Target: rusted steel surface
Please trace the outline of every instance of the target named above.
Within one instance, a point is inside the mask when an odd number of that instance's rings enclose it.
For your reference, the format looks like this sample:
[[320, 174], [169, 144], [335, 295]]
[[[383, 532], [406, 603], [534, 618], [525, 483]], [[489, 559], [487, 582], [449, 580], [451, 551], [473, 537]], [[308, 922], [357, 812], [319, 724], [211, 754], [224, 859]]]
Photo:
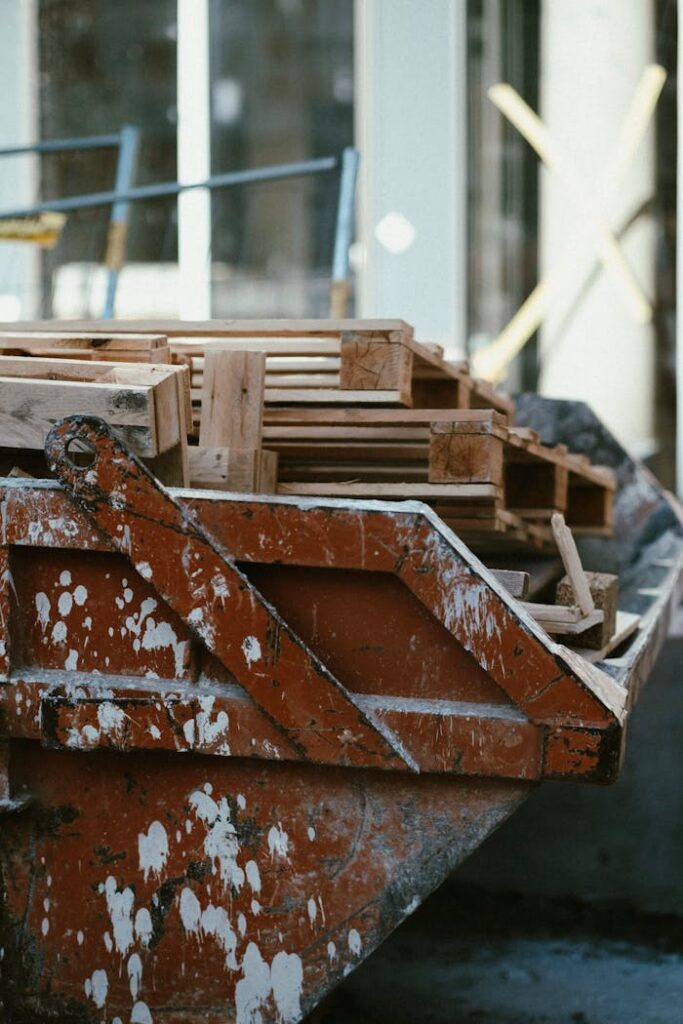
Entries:
[[[421, 504], [301, 500], [162, 490], [100, 425], [74, 420], [55, 431], [49, 453], [62, 481], [3, 480], [0, 558], [0, 766], [1, 802], [0, 991], [7, 1023], [208, 1024], [295, 1023], [388, 934], [544, 778], [607, 782], [616, 776], [622, 749], [629, 680], [610, 663], [595, 669], [549, 638], [438, 518]], [[96, 459], [80, 470], [63, 459], [70, 435], [90, 441]], [[640, 666], [660, 634], [658, 618], [641, 643]]]
[[[131, 458], [128, 451], [103, 422], [74, 416], [51, 430], [45, 446], [49, 466], [58, 474], [73, 497], [115, 549], [126, 556], [138, 575], [153, 583], [154, 589], [232, 675], [236, 676], [262, 712], [275, 722], [305, 759], [316, 762], [371, 767], [414, 767], [392, 733], [368, 719], [346, 690], [299, 639], [273, 607], [267, 603], [226, 552], [222, 552], [196, 519], [174, 501], [139, 460]], [[86, 468], [76, 466], [68, 456], [68, 447], [76, 440], [91, 448], [93, 459]]]
[[528, 785], [425, 777], [225, 759], [143, 755], [52, 753], [27, 743], [16, 747], [13, 766], [17, 785], [30, 787], [40, 814], [14, 815], [3, 823], [2, 861], [8, 896], [4, 909], [5, 999], [16, 1021], [44, 1020], [188, 1024], [297, 1020], [357, 964], [525, 797]]

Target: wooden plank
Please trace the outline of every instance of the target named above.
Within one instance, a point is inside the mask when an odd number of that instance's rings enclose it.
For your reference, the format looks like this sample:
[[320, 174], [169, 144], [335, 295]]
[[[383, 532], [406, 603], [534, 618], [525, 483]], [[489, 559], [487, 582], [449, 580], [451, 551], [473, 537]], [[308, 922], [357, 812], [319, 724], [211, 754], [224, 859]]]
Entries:
[[558, 513], [551, 518], [551, 525], [556, 544], [564, 565], [578, 604], [584, 615], [589, 615], [596, 609], [590, 590], [589, 583], [582, 565], [574, 539], [562, 515]]
[[[312, 389], [338, 389], [339, 383], [339, 373], [318, 373], [313, 371], [308, 373], [266, 373], [264, 383], [267, 389], [285, 389], [289, 390]], [[201, 400], [201, 389], [203, 385], [204, 375], [192, 373], [193, 400]]]
[[273, 358], [291, 358], [303, 356], [314, 357], [339, 357], [341, 348], [340, 338], [290, 337], [237, 337], [218, 340], [188, 340], [180, 341], [171, 339], [170, 346], [174, 359], [203, 359], [204, 355], [211, 351], [260, 351]]
[[[340, 361], [338, 357], [318, 356], [313, 355], [303, 358], [296, 356], [286, 356], [277, 352], [272, 355], [266, 354], [266, 372], [276, 378], [280, 374], [306, 373], [313, 372], [338, 376], [340, 368]], [[190, 365], [194, 382], [196, 377], [201, 382], [204, 365], [204, 355], [189, 355]], [[207, 347], [202, 345], [202, 349]]]
[[520, 571], [501, 569], [488, 569], [492, 574], [512, 596], [522, 601], [526, 600], [529, 591], [530, 579], [530, 574], [525, 571]]
[[567, 607], [527, 602], [521, 602], [524, 608], [546, 632], [553, 634], [574, 635], [584, 633], [599, 624], [603, 621], [603, 612], [597, 609], [588, 614], [583, 614], [579, 606]]
[[200, 445], [207, 447], [225, 447], [249, 449], [258, 449], [261, 445], [263, 413], [263, 385], [265, 373], [265, 358], [262, 353], [221, 351], [209, 353], [206, 358], [202, 398], [200, 429]]
[[275, 493], [277, 486], [277, 454], [261, 449], [244, 449], [221, 447], [189, 446], [188, 451], [191, 486], [196, 488], [254, 493]]
[[0, 351], [10, 348], [19, 347], [27, 351], [35, 349], [44, 349], [52, 351], [57, 358], [61, 349], [93, 349], [99, 353], [115, 351], [127, 352], [136, 351], [143, 353], [156, 349], [167, 347], [167, 337], [163, 334], [139, 334], [123, 332], [109, 332], [101, 331], [79, 332], [67, 329], [59, 331], [24, 331], [21, 324], [16, 324], [17, 330], [0, 330]]
[[111, 383], [100, 383], [25, 379], [2, 376], [0, 380], [0, 444], [4, 447], [42, 449], [48, 431], [55, 422], [65, 416], [80, 413], [100, 416], [123, 434], [126, 441], [140, 456], [155, 456], [158, 452], [153, 390], [149, 385], [134, 386]]
[[[454, 410], [392, 409], [360, 409], [343, 407], [338, 409], [310, 409], [302, 408], [280, 409], [267, 409], [265, 415], [267, 425], [284, 424], [299, 424], [314, 423], [326, 426], [332, 425], [347, 426], [355, 424], [360, 427], [385, 425], [390, 426], [422, 426], [429, 429], [433, 422], [443, 421], [452, 422], [454, 418]], [[504, 421], [500, 414], [486, 410], [457, 410], [458, 422], [481, 423], [497, 422], [503, 425]]]
[[615, 631], [606, 644], [598, 650], [572, 645], [572, 649], [590, 662], [594, 663], [604, 659], [619, 646], [639, 629], [642, 617], [636, 614], [618, 611], [616, 615]]
[[501, 489], [489, 484], [470, 484], [388, 483], [365, 482], [361, 483], [313, 483], [299, 481], [279, 484], [277, 493], [282, 494], [308, 496], [372, 497], [400, 499], [418, 498], [427, 501], [438, 499], [446, 499], [457, 500], [471, 498], [484, 498], [499, 499], [502, 493]]
[[[220, 319], [205, 321], [185, 321], [170, 319], [105, 320], [69, 320], [70, 329], [79, 332], [111, 332], [119, 334], [128, 331], [139, 334], [159, 333], [171, 337], [195, 337], [199, 338], [228, 336], [249, 337], [280, 337], [310, 335], [315, 336], [338, 336], [345, 332], [387, 332], [400, 331], [412, 337], [412, 327], [400, 319]], [[38, 320], [0, 323], [0, 330], [28, 332], [45, 330], [60, 331], [66, 323], [60, 320]]]

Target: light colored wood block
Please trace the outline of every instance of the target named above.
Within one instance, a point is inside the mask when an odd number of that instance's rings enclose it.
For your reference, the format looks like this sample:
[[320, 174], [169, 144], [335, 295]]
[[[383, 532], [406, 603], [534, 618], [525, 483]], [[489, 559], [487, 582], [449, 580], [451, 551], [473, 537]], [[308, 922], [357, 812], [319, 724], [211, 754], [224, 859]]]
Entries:
[[207, 353], [204, 364], [199, 441], [202, 447], [224, 447], [250, 449], [260, 448], [262, 433], [265, 368], [265, 357], [263, 353], [218, 351]]

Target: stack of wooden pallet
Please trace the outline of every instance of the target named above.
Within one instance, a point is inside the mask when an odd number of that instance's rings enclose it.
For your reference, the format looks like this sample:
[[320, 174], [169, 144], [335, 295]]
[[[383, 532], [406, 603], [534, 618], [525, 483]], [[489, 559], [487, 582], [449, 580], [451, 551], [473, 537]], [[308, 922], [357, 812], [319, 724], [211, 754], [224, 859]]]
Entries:
[[99, 358], [102, 352], [138, 359], [145, 346], [161, 362], [170, 351], [175, 364], [189, 372], [191, 404], [187, 418], [189, 478], [193, 486], [289, 494], [425, 500], [474, 547], [516, 542], [542, 547], [553, 543], [549, 523], [554, 512], [563, 513], [573, 530], [605, 534], [611, 530], [614, 475], [560, 446], [546, 447], [533, 432], [512, 426], [513, 402], [486, 383], [470, 377], [466, 364], [447, 361], [438, 346], [417, 343], [410, 327], [401, 321], [345, 321], [223, 321], [192, 323], [162, 321], [20, 325], [9, 339], [28, 355], [44, 354], [49, 329], [52, 356], [73, 358], [75, 350]]
[[[490, 545], [499, 537], [540, 547], [553, 543], [548, 523], [554, 512], [564, 513], [575, 532], [610, 533], [615, 482], [610, 470], [592, 466], [585, 456], [570, 454], [564, 446], [545, 447], [535, 432], [512, 427], [513, 402], [469, 375], [466, 364], [447, 362], [438, 346], [420, 345], [402, 321], [324, 322], [271, 322], [213, 327], [222, 337], [201, 344], [171, 341], [174, 357], [190, 365], [194, 421], [200, 420], [199, 445], [207, 444], [205, 426], [213, 418], [215, 378], [229, 379], [230, 358], [250, 360], [251, 371], [243, 371], [243, 394], [252, 393], [263, 380], [262, 430], [251, 435], [250, 448], [264, 448], [279, 455], [278, 491], [285, 494], [396, 499], [417, 498], [429, 502], [448, 523], [474, 545]], [[229, 396], [234, 418], [239, 403], [239, 388], [235, 379]], [[224, 460], [231, 443], [229, 431], [220, 437]], [[224, 371], [206, 369], [223, 359]], [[246, 447], [244, 438], [238, 433], [238, 448]], [[235, 377], [247, 363], [236, 363]], [[266, 488], [272, 488], [272, 465]]]

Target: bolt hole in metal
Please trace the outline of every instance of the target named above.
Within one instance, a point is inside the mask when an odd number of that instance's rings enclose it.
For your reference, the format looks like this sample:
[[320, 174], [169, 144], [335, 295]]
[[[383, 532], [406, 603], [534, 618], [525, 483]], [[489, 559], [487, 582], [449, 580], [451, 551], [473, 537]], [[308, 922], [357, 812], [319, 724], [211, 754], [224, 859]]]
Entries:
[[95, 462], [97, 455], [95, 447], [89, 442], [77, 437], [70, 437], [65, 444], [65, 457], [71, 466], [77, 469], [82, 470], [90, 468]]

